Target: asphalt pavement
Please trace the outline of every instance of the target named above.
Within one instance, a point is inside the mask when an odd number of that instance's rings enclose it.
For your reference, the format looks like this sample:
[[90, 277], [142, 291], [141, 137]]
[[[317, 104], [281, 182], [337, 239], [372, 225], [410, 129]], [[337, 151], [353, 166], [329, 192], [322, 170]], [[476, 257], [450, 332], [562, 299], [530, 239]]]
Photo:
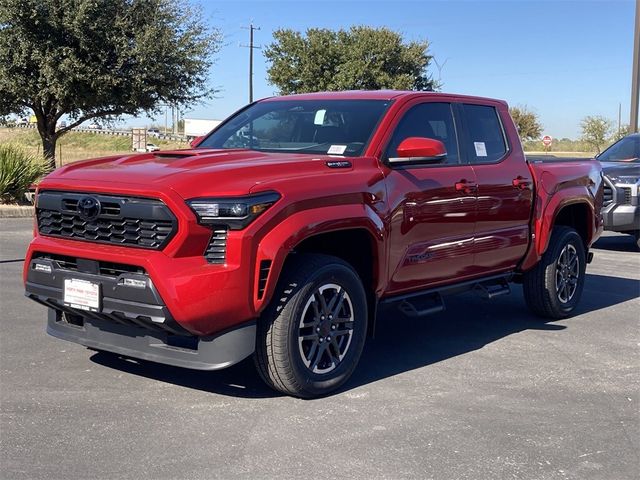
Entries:
[[124, 359], [46, 336], [44, 307], [24, 298], [21, 277], [23, 255], [31, 235], [31, 219], [1, 219], [0, 224], [0, 479], [232, 479], [237, 478], [476, 479], [638, 479], [640, 472], [640, 258], [631, 237], [609, 233], [597, 243], [581, 303], [574, 318], [542, 324], [524, 306], [521, 289], [516, 285], [512, 294], [488, 302], [468, 293], [448, 303], [447, 311], [421, 320], [409, 319], [391, 310], [381, 320], [376, 338], [368, 343], [358, 370], [344, 388], [328, 398], [304, 401], [280, 395], [263, 386], [250, 360], [220, 372], [199, 372]]

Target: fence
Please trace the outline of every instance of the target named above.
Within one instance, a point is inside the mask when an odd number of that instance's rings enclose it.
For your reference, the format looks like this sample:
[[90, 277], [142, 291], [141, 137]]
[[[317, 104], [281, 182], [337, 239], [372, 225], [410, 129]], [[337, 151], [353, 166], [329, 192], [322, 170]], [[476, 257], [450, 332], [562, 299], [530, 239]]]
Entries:
[[[76, 127], [71, 130], [77, 132], [81, 132], [115, 136], [132, 136], [132, 129], [113, 129], [80, 127]], [[154, 136], [161, 139], [183, 142], [187, 142], [187, 138], [185, 135], [165, 134], [161, 134]], [[16, 128], [34, 129], [36, 128], [36, 124], [17, 124]]]

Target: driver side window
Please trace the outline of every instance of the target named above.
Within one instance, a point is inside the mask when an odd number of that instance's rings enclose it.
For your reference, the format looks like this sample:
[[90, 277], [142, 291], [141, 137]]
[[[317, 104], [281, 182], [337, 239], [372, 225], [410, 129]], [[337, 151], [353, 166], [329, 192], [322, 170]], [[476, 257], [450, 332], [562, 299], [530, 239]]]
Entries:
[[445, 164], [459, 164], [459, 159], [457, 138], [451, 103], [437, 103], [433, 102], [416, 105], [406, 112], [398, 124], [387, 148], [386, 158], [397, 157], [397, 148], [404, 139], [411, 137], [422, 137], [440, 140], [445, 146], [447, 153]]

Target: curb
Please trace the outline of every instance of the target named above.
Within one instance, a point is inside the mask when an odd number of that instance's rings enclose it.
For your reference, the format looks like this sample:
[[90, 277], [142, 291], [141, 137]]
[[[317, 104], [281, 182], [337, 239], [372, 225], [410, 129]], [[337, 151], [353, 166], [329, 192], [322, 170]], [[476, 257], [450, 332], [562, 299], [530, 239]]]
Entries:
[[34, 213], [34, 207], [29, 205], [25, 206], [15, 205], [0, 205], [0, 218], [26, 218], [33, 217]]

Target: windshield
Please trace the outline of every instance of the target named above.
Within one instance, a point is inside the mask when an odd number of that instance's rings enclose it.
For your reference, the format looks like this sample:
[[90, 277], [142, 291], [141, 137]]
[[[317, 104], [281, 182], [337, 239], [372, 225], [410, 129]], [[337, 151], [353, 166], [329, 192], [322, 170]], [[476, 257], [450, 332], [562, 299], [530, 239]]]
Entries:
[[598, 156], [598, 161], [609, 162], [638, 162], [640, 155], [640, 134], [626, 137], [615, 143]]
[[283, 100], [261, 102], [254, 104], [230, 118], [199, 144], [198, 148], [232, 149], [241, 148], [262, 151], [272, 151], [288, 153], [306, 152], [311, 153], [356, 156], [362, 153], [377, 124], [391, 101], [369, 100]]

